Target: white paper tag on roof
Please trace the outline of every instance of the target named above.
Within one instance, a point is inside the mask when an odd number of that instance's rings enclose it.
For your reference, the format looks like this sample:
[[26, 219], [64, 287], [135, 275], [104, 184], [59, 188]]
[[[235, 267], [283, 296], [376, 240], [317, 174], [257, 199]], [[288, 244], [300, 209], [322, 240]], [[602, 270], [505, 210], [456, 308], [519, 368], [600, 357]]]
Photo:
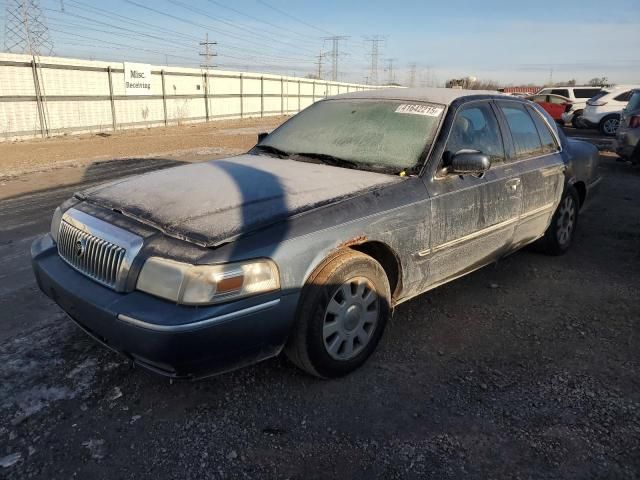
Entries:
[[429, 105], [417, 104], [400, 104], [395, 111], [395, 113], [411, 114], [418, 115], [436, 117], [440, 115], [443, 111], [443, 108]]

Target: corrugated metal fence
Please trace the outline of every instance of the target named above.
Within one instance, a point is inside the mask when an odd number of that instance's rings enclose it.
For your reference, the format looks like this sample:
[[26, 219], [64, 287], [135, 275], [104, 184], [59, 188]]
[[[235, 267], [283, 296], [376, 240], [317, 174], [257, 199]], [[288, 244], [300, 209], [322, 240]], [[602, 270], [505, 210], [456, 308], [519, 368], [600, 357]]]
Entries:
[[27, 55], [0, 54], [0, 140], [55, 135], [78, 132], [96, 132], [141, 127], [208, 121], [218, 119], [257, 117], [292, 114], [327, 96], [379, 87], [275, 75], [173, 67], [151, 66], [151, 95], [137, 96], [125, 96], [123, 63], [88, 61], [56, 57], [41, 57], [34, 61]]

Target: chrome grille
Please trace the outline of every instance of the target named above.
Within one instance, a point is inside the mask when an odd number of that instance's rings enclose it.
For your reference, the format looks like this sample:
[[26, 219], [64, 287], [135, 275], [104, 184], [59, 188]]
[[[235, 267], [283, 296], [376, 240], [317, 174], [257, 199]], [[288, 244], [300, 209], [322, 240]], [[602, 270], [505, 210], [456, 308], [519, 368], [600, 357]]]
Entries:
[[82, 273], [110, 287], [115, 287], [119, 271], [126, 253], [125, 249], [87, 233], [63, 221], [59, 232], [58, 247], [61, 257]]
[[90, 278], [104, 285], [119, 291], [125, 290], [128, 272], [132, 262], [142, 246], [142, 239], [136, 235], [105, 222], [76, 209], [70, 209], [63, 216], [58, 233], [58, 252], [61, 258], [74, 268]]

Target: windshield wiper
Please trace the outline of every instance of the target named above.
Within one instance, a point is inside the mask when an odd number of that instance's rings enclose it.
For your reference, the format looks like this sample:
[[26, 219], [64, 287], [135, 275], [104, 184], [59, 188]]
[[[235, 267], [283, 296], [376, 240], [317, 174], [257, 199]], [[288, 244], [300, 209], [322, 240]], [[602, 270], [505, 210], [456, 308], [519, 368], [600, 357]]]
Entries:
[[303, 152], [299, 153], [296, 153], [296, 156], [306, 157], [309, 158], [316, 159], [328, 165], [347, 168], [357, 169], [359, 168], [359, 164], [355, 162], [348, 160], [343, 159], [329, 154], [310, 152]]
[[254, 148], [265, 152], [275, 154], [282, 157], [289, 157], [290, 153], [273, 146], [269, 145], [256, 145]]

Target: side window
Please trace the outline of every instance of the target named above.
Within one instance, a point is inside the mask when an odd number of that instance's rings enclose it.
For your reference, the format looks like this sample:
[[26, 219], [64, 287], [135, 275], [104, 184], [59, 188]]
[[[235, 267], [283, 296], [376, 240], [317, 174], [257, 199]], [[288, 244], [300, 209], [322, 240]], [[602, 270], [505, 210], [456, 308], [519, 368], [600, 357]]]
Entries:
[[597, 88], [589, 89], [590, 88], [587, 88], [583, 89], [574, 89], [574, 94], [576, 98], [586, 98], [588, 99], [593, 97], [599, 93], [601, 89]]
[[619, 95], [614, 98], [616, 101], [627, 102], [629, 101], [633, 92], [634, 91], [628, 91]]
[[568, 98], [570, 97], [569, 92], [567, 89], [553, 89], [551, 92], [551, 94], [563, 96]]
[[516, 157], [518, 159], [529, 157], [541, 154], [544, 152], [538, 132], [532, 118], [523, 105], [514, 102], [509, 104], [501, 104], [500, 108], [504, 115], [511, 133], [515, 149]]
[[489, 156], [492, 163], [498, 163], [504, 161], [505, 156], [503, 142], [495, 115], [489, 103], [483, 102], [463, 107], [457, 113], [445, 149], [444, 159], [447, 163], [454, 154], [462, 150], [476, 150]]
[[565, 98], [560, 96], [554, 95], [550, 95], [549, 103], [556, 104], [566, 104], [568, 100]]
[[542, 142], [543, 151], [546, 153], [552, 153], [558, 151], [559, 147], [557, 141], [549, 128], [549, 126], [540, 115], [535, 108], [529, 110], [530, 115], [534, 122], [537, 129]]

